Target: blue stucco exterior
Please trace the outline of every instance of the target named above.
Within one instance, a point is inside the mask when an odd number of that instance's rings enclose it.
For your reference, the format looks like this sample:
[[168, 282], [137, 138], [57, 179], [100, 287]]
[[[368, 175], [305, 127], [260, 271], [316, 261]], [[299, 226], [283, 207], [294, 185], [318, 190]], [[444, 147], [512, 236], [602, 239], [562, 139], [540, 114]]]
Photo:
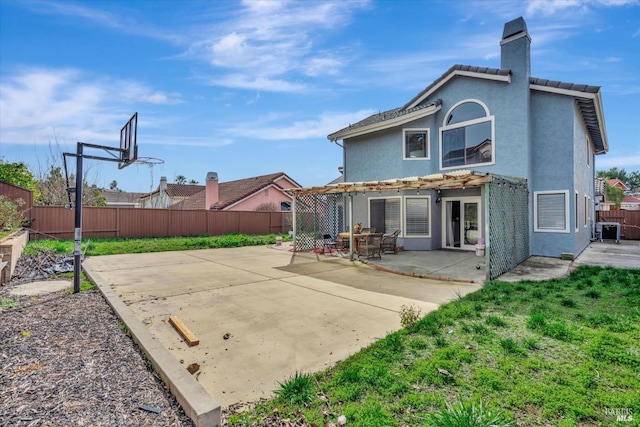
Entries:
[[[501, 70], [509, 70], [508, 78], [495, 78], [483, 72], [451, 74], [441, 85], [435, 85], [420, 102], [425, 105], [438, 101], [439, 109], [423, 117], [356, 136], [343, 138], [344, 154], [344, 181], [349, 182], [374, 181], [451, 172], [451, 168], [441, 168], [442, 129], [451, 109], [463, 101], [476, 102], [485, 107], [492, 124], [493, 161], [489, 163], [458, 167], [493, 174], [526, 179], [529, 192], [529, 230], [517, 230], [529, 234], [530, 255], [558, 257], [568, 254], [578, 256], [589, 243], [593, 236], [595, 212], [594, 207], [594, 149], [574, 94], [557, 90], [542, 90], [531, 83], [530, 40], [523, 20], [524, 31], [510, 35], [501, 41]], [[400, 242], [407, 250], [429, 250], [442, 248], [443, 208], [436, 200], [440, 197], [481, 197], [482, 204], [486, 203], [483, 188], [446, 190], [446, 196], [429, 189], [431, 232], [430, 237], [412, 238], [400, 237]], [[536, 195], [556, 192], [566, 195], [567, 226], [561, 230], [536, 227]], [[403, 129], [428, 129], [429, 158], [417, 160], [403, 159]], [[366, 225], [369, 217], [369, 199], [373, 195], [359, 194], [353, 197], [354, 219]], [[379, 193], [374, 197], [406, 197], [416, 193], [401, 191], [390, 193]], [[481, 216], [482, 231], [485, 219]]]

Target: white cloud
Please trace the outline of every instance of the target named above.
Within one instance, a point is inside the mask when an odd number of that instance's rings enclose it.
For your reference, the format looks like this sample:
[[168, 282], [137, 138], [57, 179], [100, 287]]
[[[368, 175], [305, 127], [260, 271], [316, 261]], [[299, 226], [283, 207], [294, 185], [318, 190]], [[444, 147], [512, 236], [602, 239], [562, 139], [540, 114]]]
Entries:
[[257, 77], [241, 74], [229, 74], [227, 75], [213, 79], [209, 82], [213, 85], [218, 85], [233, 88], [258, 90], [272, 92], [300, 92], [306, 90], [307, 86], [302, 83], [289, 82], [289, 81], [264, 77]]
[[229, 138], [218, 138], [214, 139], [209, 137], [170, 136], [162, 135], [147, 135], [145, 139], [145, 145], [155, 145], [172, 146], [170, 147], [179, 146], [204, 147], [214, 148], [215, 147], [221, 147], [230, 145], [235, 142]]
[[[312, 138], [326, 138], [329, 134], [348, 126], [369, 116], [376, 111], [370, 110], [361, 110], [359, 111], [342, 113], [340, 112], [324, 113], [312, 118], [304, 120], [296, 120], [290, 123], [281, 123], [285, 121], [282, 117], [274, 115], [264, 118], [258, 123], [253, 122], [250, 126], [244, 123], [235, 125], [227, 131], [238, 137], [247, 137], [265, 140], [302, 140]], [[278, 124], [271, 123], [277, 120]]]
[[180, 94], [166, 94], [133, 81], [120, 81], [91, 77], [76, 69], [61, 69], [29, 68], [20, 70], [12, 74], [5, 74], [0, 85], [0, 138], [4, 144], [46, 144], [59, 138], [71, 144], [79, 141], [96, 143], [113, 142], [117, 137], [120, 127], [129, 117], [134, 104], [175, 104], [181, 102]]
[[336, 25], [346, 25], [354, 11], [367, 5], [369, 1], [333, 1], [311, 2], [271, 1], [243, 1], [241, 10], [222, 23], [212, 26], [197, 29], [193, 34], [195, 40], [186, 55], [202, 59], [218, 69], [226, 69], [228, 75], [212, 80], [213, 84], [235, 88], [286, 91], [299, 91], [305, 86], [297, 81], [303, 76], [314, 77], [338, 73], [348, 61], [335, 55], [316, 51], [318, 42], [328, 35]]
[[527, 4], [527, 15], [534, 15], [539, 12], [543, 15], [550, 16], [561, 11], [570, 10], [573, 14], [575, 11], [586, 12], [592, 8], [601, 6], [608, 7], [616, 7], [630, 5], [639, 5], [638, 0], [529, 0]]

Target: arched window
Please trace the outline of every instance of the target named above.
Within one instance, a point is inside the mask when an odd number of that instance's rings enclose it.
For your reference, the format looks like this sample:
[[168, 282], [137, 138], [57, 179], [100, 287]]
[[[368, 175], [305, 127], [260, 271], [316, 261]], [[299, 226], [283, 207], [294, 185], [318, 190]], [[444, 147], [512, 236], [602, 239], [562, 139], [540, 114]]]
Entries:
[[447, 115], [441, 130], [441, 151], [441, 169], [453, 168], [473, 165], [494, 164], [493, 123], [493, 116], [490, 116], [487, 107], [478, 101], [467, 100], [454, 105]]

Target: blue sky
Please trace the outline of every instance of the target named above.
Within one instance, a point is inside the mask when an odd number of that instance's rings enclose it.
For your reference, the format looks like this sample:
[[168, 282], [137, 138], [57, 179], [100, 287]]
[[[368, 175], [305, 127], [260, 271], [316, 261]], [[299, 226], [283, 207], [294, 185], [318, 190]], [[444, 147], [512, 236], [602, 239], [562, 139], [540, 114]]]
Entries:
[[76, 152], [76, 141], [118, 147], [120, 128], [135, 111], [139, 113], [138, 134], [139, 156], [163, 159], [162, 166], [132, 165], [120, 171], [115, 163], [85, 160], [89, 180], [106, 188], [113, 179], [127, 192], [155, 190], [162, 175], [172, 182], [177, 174], [204, 183], [207, 171], [218, 171], [221, 182], [282, 171], [304, 186], [325, 184], [337, 177], [343, 152], [325, 136], [373, 113], [401, 106], [455, 63], [499, 68], [499, 45], [504, 23], [523, 15], [532, 39], [532, 76], [541, 78], [601, 86], [610, 152], [597, 158], [596, 168], [622, 167], [629, 171], [640, 170], [640, 4], [639, 0], [343, 1], [64, 1], [0, 0], [0, 156], [4, 161], [28, 163], [37, 176], [61, 152]]

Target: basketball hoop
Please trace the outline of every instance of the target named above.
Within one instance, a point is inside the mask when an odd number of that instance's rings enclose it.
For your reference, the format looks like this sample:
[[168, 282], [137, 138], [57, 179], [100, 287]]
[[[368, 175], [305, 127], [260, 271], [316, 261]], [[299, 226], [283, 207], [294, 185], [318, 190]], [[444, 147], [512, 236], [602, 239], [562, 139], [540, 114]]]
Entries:
[[131, 163], [136, 164], [145, 164], [150, 166], [162, 164], [164, 163], [164, 160], [158, 158], [150, 157], [140, 157]]

